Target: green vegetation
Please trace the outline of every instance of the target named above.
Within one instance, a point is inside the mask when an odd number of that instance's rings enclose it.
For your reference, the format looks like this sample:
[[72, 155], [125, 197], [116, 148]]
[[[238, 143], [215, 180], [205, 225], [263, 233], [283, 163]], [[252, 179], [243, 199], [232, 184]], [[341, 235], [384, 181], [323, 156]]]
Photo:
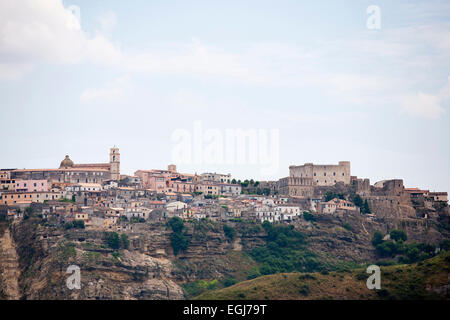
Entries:
[[190, 241], [190, 240], [189, 236], [185, 233], [183, 233], [184, 224], [183, 220], [177, 217], [173, 217], [168, 221], [167, 225], [171, 228], [173, 232], [170, 236], [170, 240], [173, 251], [175, 256], [181, 251], [186, 251], [189, 245]]
[[85, 224], [83, 220], [75, 220], [71, 222], [67, 222], [64, 226], [66, 230], [74, 228], [75, 229], [85, 229]]
[[375, 247], [383, 242], [383, 234], [379, 231], [375, 231], [374, 235], [373, 236], [372, 241], [371, 241], [373, 246]]
[[207, 194], [205, 194], [204, 197], [204, 199], [215, 199], [219, 198], [219, 195]]
[[112, 249], [117, 250], [121, 248], [124, 249], [128, 249], [129, 245], [129, 240], [127, 235], [122, 233], [119, 237], [119, 234], [115, 232], [105, 232], [105, 237], [108, 247]]
[[433, 257], [435, 254], [435, 246], [430, 244], [413, 242], [408, 244], [406, 243], [407, 237], [406, 233], [402, 230], [393, 229], [390, 233], [391, 240], [383, 240], [383, 235], [378, 231], [375, 232], [372, 239], [372, 245], [375, 247], [377, 255], [382, 258], [387, 258], [398, 257], [398, 263], [415, 263]]
[[58, 247], [59, 251], [60, 252], [59, 257], [61, 261], [66, 262], [70, 259], [72, 258], [76, 258], [77, 252], [76, 254], [75, 244], [71, 242], [67, 242], [63, 241], [58, 243]]
[[371, 212], [370, 206], [369, 205], [367, 199], [363, 200], [360, 195], [356, 194], [352, 199], [355, 206], [359, 207], [361, 211], [361, 213], [366, 214], [370, 214]]
[[121, 234], [120, 237], [120, 243], [122, 248], [127, 249], [129, 248], [129, 244], [130, 242], [127, 235], [125, 234]]
[[201, 280], [193, 282], [189, 282], [187, 283], [182, 285], [183, 288], [186, 293], [187, 296], [190, 297], [196, 296], [208, 291], [217, 289], [218, 284], [218, 280], [215, 279], [211, 281]]
[[390, 238], [395, 241], [400, 241], [398, 240], [405, 241], [407, 240], [407, 236], [405, 232], [402, 230], [397, 230], [395, 229], [390, 231]]
[[303, 214], [303, 218], [307, 221], [314, 221], [316, 220], [314, 216], [314, 215], [309, 212], [304, 212]]
[[231, 240], [233, 240], [235, 237], [236, 233], [234, 228], [226, 224], [224, 224], [223, 227], [224, 232], [226, 237]]
[[298, 271], [308, 272], [321, 269], [321, 264], [316, 255], [305, 247], [306, 241], [306, 237], [300, 232], [295, 230], [293, 225], [288, 226], [278, 225], [273, 225], [265, 221], [262, 225], [267, 234], [266, 242], [266, 246], [258, 247], [251, 250], [249, 254], [253, 259], [261, 264], [258, 271], [259, 273], [264, 275], [276, 273]]
[[354, 202], [355, 206], [357, 206], [361, 208], [363, 207], [363, 200], [360, 195], [356, 194], [353, 198], [353, 204]]
[[366, 200], [365, 198], [364, 203], [361, 209], [361, 213], [368, 214], [372, 213], [371, 212], [371, 210], [368, 203], [367, 198]]
[[448, 239], [444, 240], [440, 243], [440, 248], [441, 250], [450, 251], [450, 240]]
[[224, 279], [223, 284], [224, 287], [228, 287], [233, 285], [237, 283], [237, 282], [236, 278], [232, 277], [229, 277]]
[[349, 223], [345, 223], [343, 226], [346, 230], [351, 231], [352, 229], [351, 225]]
[[147, 221], [143, 218], [139, 217], [140, 218], [136, 217], [132, 217], [130, 220], [130, 223], [144, 223]]
[[336, 192], [327, 191], [325, 195], [325, 201], [327, 202], [335, 198], [336, 198], [340, 199], [345, 200], [345, 196], [341, 193], [334, 193]]
[[447, 299], [446, 291], [438, 290], [448, 285], [448, 279], [450, 256], [450, 252], [446, 251], [437, 256], [420, 263], [405, 265], [381, 266], [382, 280], [382, 290], [369, 290], [366, 285], [366, 281], [369, 276], [364, 268], [344, 272], [340, 271], [336, 272], [305, 274], [293, 273], [269, 275], [246, 281], [240, 282], [232, 286], [214, 291], [206, 291], [194, 299], [203, 300], [233, 300], [240, 299], [263, 300], [296, 299], [331, 299], [335, 297], [343, 297], [340, 299], [362, 300], [383, 300], [387, 299], [400, 300]]

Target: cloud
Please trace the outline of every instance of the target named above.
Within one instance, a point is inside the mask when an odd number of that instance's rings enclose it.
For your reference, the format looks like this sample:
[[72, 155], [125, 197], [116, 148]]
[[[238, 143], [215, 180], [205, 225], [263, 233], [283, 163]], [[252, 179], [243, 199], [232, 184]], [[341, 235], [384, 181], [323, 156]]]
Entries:
[[78, 7], [74, 6], [65, 8], [60, 0], [24, 0], [20, 1], [10, 0], [2, 0], [0, 4], [0, 58], [3, 78], [17, 77], [30, 70], [38, 63], [47, 62], [58, 64], [75, 63], [86, 60], [97, 62], [107, 62], [112, 63], [120, 58], [120, 51], [101, 34], [90, 36], [81, 29], [79, 19], [76, 15]]
[[401, 102], [402, 104], [402, 111], [407, 114], [412, 116], [425, 118], [430, 119], [437, 119], [441, 117], [446, 111], [442, 105], [443, 102], [450, 99], [450, 77], [449, 77], [446, 85], [439, 93], [434, 95], [421, 92], [418, 92], [414, 94], [410, 94], [403, 97]]
[[114, 29], [117, 24], [117, 17], [115, 13], [113, 11], [109, 10], [109, 11], [102, 13], [97, 19], [100, 25], [101, 31], [105, 33], [109, 33]]
[[124, 76], [118, 78], [113, 81], [107, 83], [103, 88], [99, 88], [87, 89], [82, 93], [80, 97], [80, 101], [84, 103], [97, 102], [107, 102], [116, 101], [125, 97], [131, 88], [131, 81], [129, 76]]
[[[440, 22], [433, 25], [416, 25], [399, 28], [384, 29], [375, 35], [364, 31], [342, 39], [325, 39], [306, 45], [283, 43], [258, 43], [232, 50], [206, 44], [196, 40], [187, 43], [155, 44], [150, 48], [140, 51], [130, 48], [123, 50], [109, 40], [108, 35], [118, 23], [114, 12], [106, 11], [96, 18], [100, 28], [92, 35], [83, 30], [73, 6], [65, 8], [60, 0], [22, 0], [5, 0], [0, 2], [0, 77], [7, 79], [19, 78], [39, 63], [72, 64], [87, 61], [107, 67], [120, 73], [128, 74], [143, 73], [147, 75], [179, 75], [210, 80], [273, 88], [279, 87], [292, 88], [315, 88], [345, 103], [363, 105], [369, 102], [378, 104], [401, 97], [403, 108], [407, 113], [438, 118], [442, 113], [441, 99], [424, 93], [408, 94], [414, 86], [429, 81], [430, 68], [441, 69], [450, 61], [450, 23]], [[85, 102], [114, 95], [121, 89], [117, 83], [109, 83], [103, 88], [85, 90], [80, 99]], [[418, 70], [413, 77], [404, 77], [412, 67]]]

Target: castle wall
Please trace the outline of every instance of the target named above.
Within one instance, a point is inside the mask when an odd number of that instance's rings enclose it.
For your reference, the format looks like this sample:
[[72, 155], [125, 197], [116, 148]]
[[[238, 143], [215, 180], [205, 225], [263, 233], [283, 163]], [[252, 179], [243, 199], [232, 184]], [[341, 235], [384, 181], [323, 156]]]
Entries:
[[290, 177], [295, 178], [312, 178], [314, 185], [323, 186], [332, 186], [339, 182], [343, 182], [345, 184], [350, 184], [351, 173], [350, 170], [350, 162], [346, 161], [342, 161], [337, 165], [315, 165], [311, 163], [306, 164], [301, 166], [290, 166]]

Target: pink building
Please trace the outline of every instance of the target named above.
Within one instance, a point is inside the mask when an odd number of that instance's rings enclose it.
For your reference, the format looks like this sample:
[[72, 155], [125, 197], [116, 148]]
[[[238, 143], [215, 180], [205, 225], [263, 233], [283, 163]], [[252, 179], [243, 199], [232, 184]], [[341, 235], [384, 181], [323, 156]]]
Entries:
[[139, 177], [141, 180], [143, 188], [152, 190], [158, 193], [175, 192], [195, 192], [195, 187], [192, 182], [198, 181], [198, 177], [195, 175], [177, 173], [172, 170], [139, 170], [135, 172], [135, 176]]
[[16, 180], [15, 187], [15, 191], [18, 192], [47, 192], [49, 188], [48, 187], [48, 181], [46, 180]]

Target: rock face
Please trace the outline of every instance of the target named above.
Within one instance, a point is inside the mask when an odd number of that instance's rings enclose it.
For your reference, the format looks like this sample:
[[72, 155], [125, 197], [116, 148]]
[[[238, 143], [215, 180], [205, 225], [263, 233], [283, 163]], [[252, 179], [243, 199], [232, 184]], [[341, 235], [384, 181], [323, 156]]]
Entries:
[[[223, 231], [223, 223], [206, 221], [185, 223], [184, 231], [190, 240], [187, 250], [175, 256], [170, 243], [171, 231], [161, 222], [133, 224], [133, 230], [126, 233], [130, 241], [128, 249], [113, 250], [107, 247], [103, 231], [73, 229], [65, 230], [60, 227], [53, 227], [37, 216], [33, 216], [26, 220], [0, 223], [0, 299], [185, 299], [182, 284], [203, 279], [222, 279], [241, 269], [255, 267], [255, 261], [250, 261], [246, 267], [240, 258], [230, 257], [230, 253], [239, 255], [255, 247], [265, 245], [265, 233], [258, 223], [226, 222], [237, 231], [234, 239], [227, 238]], [[371, 217], [357, 213], [338, 216], [317, 214], [313, 223], [300, 218], [294, 226], [308, 237], [308, 248], [325, 259], [363, 263], [376, 261], [375, 252], [370, 240], [377, 229], [386, 235], [391, 229], [404, 229], [409, 240], [437, 244], [450, 236], [450, 217], [448, 208], [437, 208], [422, 206], [418, 209], [409, 205], [407, 211], [414, 210], [414, 215], [427, 215], [427, 218], [411, 218], [412, 214], [401, 215], [394, 204], [391, 210], [389, 206], [373, 207], [385, 213]], [[69, 289], [66, 282], [74, 273], [67, 273], [68, 266], [79, 266], [81, 289]]]
[[1, 285], [2, 296], [6, 299], [16, 300], [21, 297], [21, 291], [19, 285], [19, 279], [20, 273], [18, 260], [18, 256], [16, 250], [14, 241], [11, 236], [9, 229], [5, 229], [0, 239], [0, 255]]
[[[31, 219], [11, 226], [11, 232], [7, 229], [3, 231], [1, 245], [2, 288], [6, 299], [160, 299], [184, 299], [183, 289], [170, 277], [173, 267], [172, 262], [165, 258], [156, 258], [137, 251], [121, 250], [117, 253], [96, 244], [97, 233], [92, 233], [93, 239], [89, 239], [89, 233], [85, 232], [82, 241], [69, 241], [61, 231], [42, 227]], [[66, 273], [69, 266], [79, 266], [81, 288], [68, 288], [67, 281], [74, 273]], [[16, 243], [17, 251], [15, 249], [14, 242]]]

